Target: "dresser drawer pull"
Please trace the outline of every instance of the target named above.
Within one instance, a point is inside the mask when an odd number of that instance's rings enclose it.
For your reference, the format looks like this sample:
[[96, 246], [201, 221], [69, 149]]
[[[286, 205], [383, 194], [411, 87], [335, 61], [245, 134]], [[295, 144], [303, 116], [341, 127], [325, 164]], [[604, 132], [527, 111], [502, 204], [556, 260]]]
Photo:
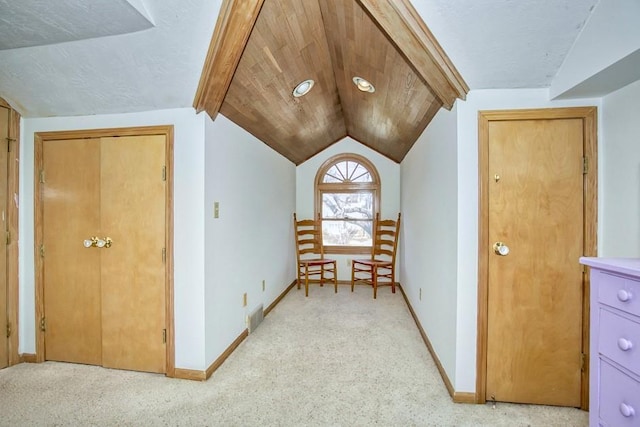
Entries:
[[632, 297], [632, 293], [624, 289], [620, 289], [617, 293], [617, 297], [621, 302], [625, 302], [629, 301]]
[[621, 413], [624, 417], [632, 417], [635, 415], [635, 411], [633, 407], [630, 405], [623, 403], [621, 403], [619, 409]]
[[624, 338], [619, 338], [618, 341], [618, 347], [623, 351], [627, 351], [633, 348], [633, 344], [631, 341]]

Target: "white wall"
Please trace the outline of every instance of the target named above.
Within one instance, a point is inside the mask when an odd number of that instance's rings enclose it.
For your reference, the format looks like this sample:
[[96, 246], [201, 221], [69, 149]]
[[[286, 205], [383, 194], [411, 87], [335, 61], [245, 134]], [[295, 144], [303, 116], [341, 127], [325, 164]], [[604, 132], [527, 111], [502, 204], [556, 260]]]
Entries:
[[603, 227], [601, 238], [602, 247], [601, 256], [616, 257], [640, 257], [640, 80], [603, 98], [602, 113], [602, 124], [603, 148], [600, 166], [603, 174], [603, 180], [600, 194], [603, 204], [603, 212], [601, 220]]
[[[381, 196], [380, 201], [381, 218], [395, 218], [400, 210], [400, 165], [350, 138], [346, 137], [298, 166], [296, 170], [296, 197], [295, 210], [299, 218], [312, 218], [314, 214], [314, 186], [316, 174], [319, 168], [326, 160], [335, 155], [343, 153], [353, 153], [361, 155], [373, 163], [379, 174], [381, 182]], [[347, 262], [354, 255], [341, 255], [331, 254], [332, 258], [338, 259], [338, 280], [350, 280], [351, 268]], [[397, 258], [401, 258], [402, 254], [398, 252]], [[401, 282], [401, 275], [395, 279]], [[292, 262], [295, 267], [295, 254]]]
[[[549, 101], [548, 89], [502, 89], [500, 90], [474, 90], [469, 93], [466, 101], [457, 101], [458, 113], [458, 259], [457, 265], [458, 287], [456, 349], [455, 390], [461, 392], [475, 392], [477, 298], [478, 232], [478, 111], [483, 110], [566, 107], [571, 106], [600, 106], [601, 102], [600, 98], [592, 99], [566, 100]], [[601, 213], [602, 200], [599, 200], [599, 217]], [[602, 175], [599, 170], [599, 182]], [[601, 224], [598, 233], [601, 234]]]
[[20, 263], [19, 267], [20, 329], [19, 353], [35, 353], [34, 231], [34, 132], [161, 125], [174, 125], [174, 283], [176, 367], [201, 370], [206, 368], [204, 356], [204, 223], [204, 115], [197, 116], [192, 108], [126, 114], [24, 119], [21, 137], [20, 202]]
[[440, 110], [401, 163], [401, 208], [403, 215], [403, 231], [400, 242], [404, 256], [399, 260], [403, 288], [415, 312], [451, 382], [455, 382], [456, 357], [457, 267], [458, 234], [457, 230], [458, 188], [457, 151], [457, 106], [450, 111]]
[[[261, 303], [265, 308], [274, 301], [295, 278], [295, 256], [292, 220], [291, 216], [295, 206], [296, 169], [294, 164], [220, 114], [214, 122], [206, 117], [205, 136], [205, 324], [207, 366], [211, 364], [246, 328], [245, 317]], [[242, 293], [249, 295], [247, 307], [242, 306]], [[214, 204], [219, 202], [219, 218], [214, 218]], [[261, 286], [264, 279], [266, 286], [264, 293]]]

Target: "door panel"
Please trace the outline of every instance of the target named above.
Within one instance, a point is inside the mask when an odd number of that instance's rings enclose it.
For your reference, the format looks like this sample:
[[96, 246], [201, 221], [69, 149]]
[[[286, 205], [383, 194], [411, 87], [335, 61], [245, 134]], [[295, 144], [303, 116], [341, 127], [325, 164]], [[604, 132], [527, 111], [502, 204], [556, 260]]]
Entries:
[[[5, 232], [8, 230], [7, 223], [7, 208], [8, 150], [9, 124], [9, 108], [0, 107], [0, 216], [0, 231]], [[7, 247], [4, 238], [4, 234], [0, 238], [0, 369], [8, 366], [9, 360], [8, 348], [7, 325], [8, 318], [7, 313], [7, 297], [8, 293], [7, 282]]]
[[489, 123], [489, 182], [488, 186], [489, 238], [491, 243], [501, 241], [510, 247], [510, 253], [504, 257], [495, 254], [492, 247], [488, 247], [488, 285], [486, 398], [504, 401], [580, 407], [582, 326], [582, 271], [577, 259], [583, 254], [583, 125], [580, 119], [546, 120], [493, 121]]
[[98, 248], [85, 248], [82, 243], [100, 230], [100, 139], [74, 139], [60, 141], [45, 141], [43, 145], [43, 162], [45, 173], [43, 188], [43, 242], [45, 250], [44, 277], [44, 303], [46, 324], [45, 359], [52, 360], [101, 365], [101, 339], [100, 252]]
[[115, 368], [154, 372], [166, 372], [166, 353], [162, 335], [165, 327], [165, 266], [163, 260], [163, 249], [165, 245], [165, 183], [161, 174], [165, 163], [165, 136], [138, 136], [132, 137], [102, 138], [102, 195], [100, 204], [102, 208], [102, 234], [113, 239], [112, 247], [102, 249], [102, 324], [103, 366]]

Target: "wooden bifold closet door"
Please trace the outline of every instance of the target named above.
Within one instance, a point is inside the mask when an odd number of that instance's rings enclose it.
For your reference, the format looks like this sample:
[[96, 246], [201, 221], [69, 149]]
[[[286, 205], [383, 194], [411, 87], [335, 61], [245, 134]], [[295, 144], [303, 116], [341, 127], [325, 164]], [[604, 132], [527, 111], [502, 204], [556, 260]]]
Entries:
[[[135, 136], [43, 141], [43, 171], [41, 175], [43, 218], [43, 245], [41, 249], [44, 267], [43, 288], [44, 309], [45, 359], [98, 365], [113, 368], [165, 373], [166, 365], [165, 273], [166, 223], [165, 213], [166, 183], [163, 176], [166, 138], [162, 135]], [[105, 247], [85, 246], [84, 241], [95, 237], [113, 242]]]

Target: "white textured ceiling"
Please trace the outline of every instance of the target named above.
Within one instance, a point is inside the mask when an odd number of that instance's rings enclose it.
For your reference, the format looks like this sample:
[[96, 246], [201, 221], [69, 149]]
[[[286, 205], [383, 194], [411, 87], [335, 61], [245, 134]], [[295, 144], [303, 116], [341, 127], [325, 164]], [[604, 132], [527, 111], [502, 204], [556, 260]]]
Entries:
[[548, 87], [587, 20], [591, 12], [599, 0], [413, 0], [413, 4], [448, 55], [471, 89], [502, 88], [531, 88]]
[[93, 0], [89, 2], [84, 0], [58, 0], [54, 1], [38, 0], [0, 0], [0, 50], [45, 45], [134, 32], [150, 28], [154, 25], [127, 0]]
[[[222, 0], [131, 0], [139, 9], [142, 5], [155, 26], [147, 30], [127, 34], [0, 51], [0, 95], [25, 117], [41, 117], [117, 113], [191, 106], [220, 6]], [[115, 19], [112, 15], [104, 22]], [[48, 3], [57, 4], [57, 0]]]
[[[38, 117], [117, 113], [191, 106], [222, 0], [128, 0], [138, 12], [156, 25], [150, 29], [133, 33], [0, 51], [0, 95], [26, 117]], [[441, 44], [471, 89], [493, 88], [548, 87], [597, 0], [413, 0], [413, 4]], [[11, 23], [29, 16], [45, 21], [56, 12], [60, 1], [0, 0], [0, 21], [6, 17], [1, 6], [13, 3], [47, 5], [27, 9], [22, 17], [12, 16]], [[94, 25], [107, 27], [120, 18], [112, 14]], [[30, 25], [30, 32], [39, 32], [39, 26]], [[130, 18], [132, 8], [124, 8]]]

